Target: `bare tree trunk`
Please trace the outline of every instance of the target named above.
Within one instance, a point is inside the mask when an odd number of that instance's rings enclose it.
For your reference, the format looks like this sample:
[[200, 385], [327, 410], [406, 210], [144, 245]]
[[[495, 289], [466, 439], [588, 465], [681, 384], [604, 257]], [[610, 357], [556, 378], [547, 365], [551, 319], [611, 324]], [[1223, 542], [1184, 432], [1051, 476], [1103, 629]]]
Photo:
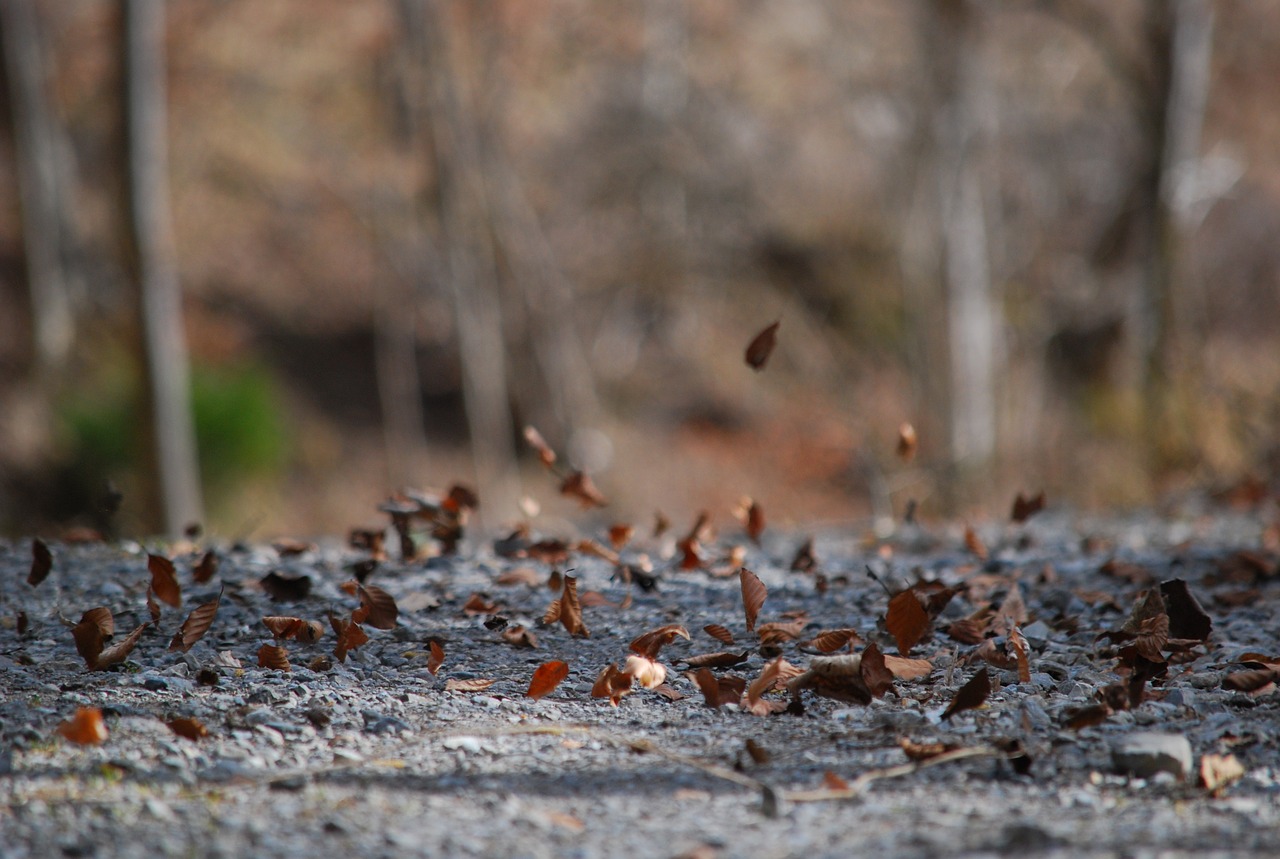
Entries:
[[1186, 354], [1194, 348], [1193, 290], [1185, 262], [1186, 222], [1178, 202], [1194, 179], [1204, 115], [1207, 106], [1213, 25], [1212, 6], [1205, 0], [1153, 0], [1147, 8], [1147, 36], [1153, 70], [1148, 98], [1151, 171], [1147, 187], [1147, 203], [1151, 221], [1151, 242], [1141, 286], [1142, 384], [1148, 443], [1157, 468], [1178, 460], [1195, 445], [1189, 397], [1193, 387], [1197, 361]]
[[157, 478], [164, 528], [172, 536], [178, 536], [185, 526], [202, 518], [201, 495], [191, 403], [189, 368], [169, 206], [165, 66], [165, 0], [123, 0], [123, 36], [125, 107], [125, 144], [129, 245], [134, 278], [138, 290], [148, 404], [151, 418], [153, 468]]
[[416, 51], [424, 81], [422, 96], [426, 113], [424, 125], [430, 129], [448, 284], [453, 299], [461, 360], [463, 390], [478, 486], [486, 522], [493, 527], [516, 514], [519, 489], [507, 376], [506, 354], [495, 251], [485, 197], [481, 152], [474, 118], [467, 107], [460, 72], [451, 51], [446, 15], [440, 0], [401, 0], [400, 8], [411, 50]]
[[13, 122], [26, 268], [32, 309], [36, 366], [46, 371], [60, 366], [68, 356], [75, 334], [68, 273], [65, 267], [68, 223], [64, 216], [67, 199], [64, 177], [70, 172], [65, 169], [66, 147], [50, 104], [43, 36], [40, 29], [37, 6], [28, 0], [0, 0], [0, 23]]

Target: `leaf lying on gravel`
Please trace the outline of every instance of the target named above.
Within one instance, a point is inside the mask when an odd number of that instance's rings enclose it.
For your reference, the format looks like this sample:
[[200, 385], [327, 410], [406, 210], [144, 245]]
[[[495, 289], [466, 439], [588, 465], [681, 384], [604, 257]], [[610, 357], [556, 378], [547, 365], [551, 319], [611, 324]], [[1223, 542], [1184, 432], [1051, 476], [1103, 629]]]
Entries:
[[720, 652], [689, 657], [677, 660], [690, 668], [719, 668], [732, 667], [747, 662], [750, 657], [750, 650], [745, 650], [740, 653], [730, 652]]
[[429, 641], [429, 655], [427, 665], [428, 672], [433, 675], [437, 674], [445, 659], [445, 652], [441, 644], [435, 640]]
[[259, 667], [290, 672], [291, 668], [286, 651], [282, 646], [270, 644], [263, 644], [257, 654]]
[[609, 663], [599, 673], [592, 688], [591, 695], [596, 698], [608, 698], [613, 707], [617, 707], [622, 697], [630, 693], [632, 684], [634, 679], [632, 674], [622, 671], [614, 663]]
[[790, 681], [787, 687], [794, 698], [803, 690], [808, 689], [821, 696], [852, 703], [869, 704], [873, 698], [881, 697], [891, 687], [893, 676], [886, 664], [885, 658], [874, 644], [869, 644], [862, 653], [849, 655], [817, 657], [811, 660], [807, 671]]
[[68, 741], [81, 745], [98, 745], [105, 741], [109, 735], [100, 709], [89, 707], [79, 707], [72, 718], [58, 725], [55, 731]]
[[393, 597], [386, 591], [376, 586], [370, 585], [360, 585], [357, 592], [362, 606], [368, 610], [366, 622], [371, 626], [377, 629], [388, 630], [395, 628], [398, 620], [399, 610]]
[[143, 632], [150, 624], [144, 623], [133, 630], [126, 638], [109, 648], [104, 649], [106, 639], [114, 633], [114, 620], [109, 610], [103, 606], [85, 612], [79, 623], [71, 629], [77, 650], [90, 670], [101, 670], [123, 661], [135, 647]]
[[564, 661], [552, 660], [539, 665], [535, 670], [528, 689], [525, 695], [536, 700], [541, 698], [553, 691], [569, 674], [569, 667]]
[[1244, 777], [1246, 770], [1232, 754], [1224, 756], [1213, 754], [1204, 754], [1201, 759], [1199, 782], [1201, 786], [1205, 787], [1211, 794], [1220, 795], [1226, 787]]
[[762, 716], [774, 714], [785, 710], [786, 704], [781, 701], [763, 699], [763, 695], [775, 688], [781, 674], [792, 667], [779, 657], [766, 663], [758, 677], [747, 686], [741, 701], [741, 708], [755, 715]]
[[187, 652], [203, 637], [211, 626], [221, 601], [223, 591], [220, 590], [217, 598], [192, 610], [172, 639], [169, 646], [169, 650]]
[[794, 640], [801, 634], [809, 622], [806, 616], [789, 622], [771, 622], [760, 625], [757, 630], [761, 645], [775, 645]]
[[462, 692], [475, 692], [482, 691], [490, 687], [496, 683], [495, 679], [475, 678], [468, 678], [464, 679], [450, 679], [446, 681], [445, 687], [445, 691]]
[[823, 631], [809, 641], [802, 644], [803, 647], [818, 651], [823, 654], [830, 654], [847, 646], [851, 648], [854, 644], [861, 643], [862, 640], [857, 631], [851, 628]]
[[206, 726], [196, 718], [176, 718], [166, 722], [167, 726], [177, 735], [189, 740], [196, 741], [209, 737], [209, 732]]
[[887, 654], [883, 656], [886, 666], [896, 678], [903, 680], [910, 680], [930, 676], [934, 667], [930, 661], [922, 659], [910, 659]]
[[740, 677], [729, 675], [718, 677], [706, 668], [701, 668], [689, 675], [704, 696], [706, 706], [714, 709], [726, 704], [735, 704], [739, 703], [746, 688], [746, 680]]
[[472, 616], [493, 614], [498, 612], [499, 606], [496, 602], [490, 601], [483, 593], [473, 593], [466, 603], [462, 606], [462, 612], [466, 615]]
[[515, 647], [522, 648], [536, 649], [538, 646], [538, 641], [533, 632], [522, 625], [516, 625], [503, 630], [501, 634], [502, 639]]

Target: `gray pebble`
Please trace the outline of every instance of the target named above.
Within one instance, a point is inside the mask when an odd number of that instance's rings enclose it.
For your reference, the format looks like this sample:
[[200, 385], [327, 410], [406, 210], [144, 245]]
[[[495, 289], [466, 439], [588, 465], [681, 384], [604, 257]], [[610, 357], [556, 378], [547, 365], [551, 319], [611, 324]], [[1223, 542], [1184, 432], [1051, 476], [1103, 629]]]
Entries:
[[1118, 772], [1142, 778], [1150, 778], [1161, 772], [1167, 772], [1181, 780], [1186, 778], [1192, 769], [1193, 755], [1189, 741], [1181, 734], [1150, 732], [1135, 732], [1120, 738], [1112, 747], [1112, 762]]

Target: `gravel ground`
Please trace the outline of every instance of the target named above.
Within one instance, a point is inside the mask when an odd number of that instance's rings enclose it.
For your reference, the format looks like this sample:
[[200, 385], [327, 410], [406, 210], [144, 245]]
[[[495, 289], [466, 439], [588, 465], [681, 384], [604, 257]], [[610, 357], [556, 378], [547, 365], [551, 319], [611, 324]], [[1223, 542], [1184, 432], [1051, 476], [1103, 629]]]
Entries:
[[[115, 615], [117, 641], [147, 619], [147, 553], [137, 544], [52, 545], [53, 571], [43, 583], [30, 587], [31, 540], [0, 545], [0, 702], [0, 856], [573, 856], [1098, 855], [1274, 855], [1280, 830], [1280, 709], [1271, 686], [1245, 693], [1223, 685], [1231, 673], [1279, 660], [1274, 514], [1185, 511], [1084, 521], [1050, 511], [1024, 524], [978, 528], [990, 558], [978, 559], [961, 526], [909, 529], [882, 543], [834, 532], [815, 535], [816, 572], [793, 572], [790, 562], [806, 535], [766, 533], [758, 548], [729, 531], [705, 551], [715, 559], [746, 543], [744, 562], [769, 589], [760, 623], [806, 613], [805, 641], [821, 630], [852, 627], [887, 654], [898, 650], [884, 623], [889, 591], [921, 579], [969, 587], [951, 600], [910, 655], [931, 660], [932, 670], [863, 705], [800, 692], [804, 712], [757, 716], [734, 704], [712, 709], [680, 665], [688, 657], [727, 649], [702, 629], [720, 623], [733, 633], [748, 662], [715, 672], [754, 679], [768, 660], [745, 624], [737, 567], [712, 561], [710, 571], [679, 572], [672, 539], [642, 540], [622, 551], [624, 562], [647, 550], [659, 580], [653, 591], [617, 582], [611, 562], [579, 552], [572, 558], [590, 638], [538, 623], [552, 598], [545, 562], [496, 556], [493, 545], [462, 544], [459, 555], [410, 562], [386, 561], [368, 580], [398, 600], [399, 622], [338, 662], [326, 614], [348, 615], [359, 603], [340, 588], [364, 553], [333, 542], [287, 558], [266, 546], [219, 546], [221, 570], [205, 584], [192, 583], [193, 547], [171, 547], [183, 593], [121, 663], [92, 672], [77, 652], [70, 628], [87, 609], [107, 605]], [[1066, 722], [1117, 681], [1117, 643], [1098, 636], [1125, 623], [1144, 588], [1182, 578], [1214, 621], [1210, 638], [1170, 657], [1167, 674], [1150, 682], [1141, 703], [1076, 729]], [[1026, 603], [1029, 683], [1011, 662], [989, 665], [944, 632], [949, 624], [1003, 598], [1016, 587]], [[661, 650], [673, 698], [639, 688], [616, 706], [590, 696], [595, 676], [643, 631], [675, 622], [691, 633]], [[272, 640], [260, 619], [270, 614], [321, 620], [326, 634], [315, 644], [284, 641], [292, 671], [258, 668], [258, 649]], [[1180, 743], [1195, 756], [1187, 774], [1117, 772], [1116, 747], [1148, 731], [1170, 752], [1151, 766], [1181, 772]], [[167, 649], [188, 611], [217, 597], [223, 597], [209, 632], [186, 653]], [[99, 744], [68, 743], [56, 730], [81, 707], [101, 708], [109, 736]], [[1204, 755], [1234, 755], [1244, 776], [1212, 792], [1196, 783]], [[984, 706], [941, 718], [959, 689], [985, 665], [993, 683]], [[569, 677], [539, 701], [524, 696], [535, 667], [553, 658], [569, 663]], [[274, 602], [258, 582], [271, 571], [313, 579], [306, 598]], [[969, 749], [928, 765], [908, 765], [901, 739]], [[518, 649], [502, 639], [494, 615], [535, 632], [538, 648]], [[180, 716], [200, 720], [210, 733], [200, 741], [179, 737], [165, 723]], [[784, 658], [803, 669], [818, 657], [792, 640], [780, 646]], [[445, 691], [447, 681], [494, 679], [483, 692]], [[498, 604], [488, 615], [463, 611], [475, 593]], [[499, 576], [522, 567], [537, 584], [498, 584]], [[430, 672], [431, 640], [443, 646], [444, 663]]]

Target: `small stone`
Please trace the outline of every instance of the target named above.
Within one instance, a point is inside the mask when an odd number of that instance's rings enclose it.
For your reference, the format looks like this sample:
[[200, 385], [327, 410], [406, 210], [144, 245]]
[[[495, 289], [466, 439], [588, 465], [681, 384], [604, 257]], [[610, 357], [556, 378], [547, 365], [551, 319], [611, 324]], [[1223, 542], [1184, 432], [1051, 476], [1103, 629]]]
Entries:
[[1117, 771], [1141, 778], [1150, 778], [1159, 772], [1166, 772], [1183, 781], [1192, 770], [1193, 755], [1190, 743], [1184, 735], [1158, 732], [1135, 732], [1119, 739], [1112, 748], [1112, 761]]

